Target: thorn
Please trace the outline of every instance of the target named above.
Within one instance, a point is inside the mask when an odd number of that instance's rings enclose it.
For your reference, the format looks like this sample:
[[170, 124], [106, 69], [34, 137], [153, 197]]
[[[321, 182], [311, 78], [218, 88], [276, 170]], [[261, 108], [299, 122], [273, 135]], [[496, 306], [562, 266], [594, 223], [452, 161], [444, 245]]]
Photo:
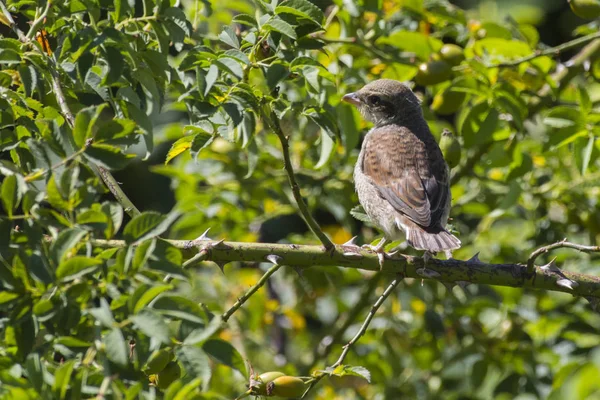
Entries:
[[362, 254], [353, 252], [345, 252], [341, 254], [347, 258], [351, 258], [360, 259], [364, 257]]
[[424, 268], [420, 268], [416, 270], [416, 271], [418, 275], [427, 278], [438, 278], [442, 275], [436, 271], [429, 269]]
[[385, 259], [385, 253], [383, 252], [378, 252], [377, 255], [380, 268], [380, 272], [381, 270], [382, 272]]
[[197, 238], [193, 241], [208, 241], [213, 240], [207, 236], [207, 234], [210, 230], [212, 228], [208, 228]]
[[467, 259], [467, 263], [478, 264], [476, 263], [481, 263], [481, 261], [478, 256], [479, 256], [479, 252], [478, 251], [475, 255], [468, 260]]
[[224, 275], [224, 266], [228, 263], [226, 262], [219, 262], [213, 261], [219, 268]]
[[399, 254], [400, 250], [398, 249], [387, 253], [385, 253], [386, 258], [391, 259], [393, 259], [396, 254]]
[[448, 291], [452, 292], [453, 288], [457, 285], [455, 283], [442, 281], [441, 282], [445, 287]]
[[578, 286], [578, 283], [566, 278], [564, 278], [556, 281], [556, 284], [563, 287], [567, 288], [571, 290]]
[[546, 271], [550, 271], [558, 273], [562, 272], [561, 271], [557, 266], [555, 262], [556, 258], [555, 256], [548, 264], [539, 267], [539, 269]]
[[342, 245], [342, 246], [355, 247], [359, 247], [355, 242], [357, 238], [357, 236], [355, 236], [343, 244]]
[[267, 261], [268, 261], [275, 265], [280, 265], [280, 261], [284, 260], [283, 259], [282, 257], [274, 254], [270, 254], [265, 257]]
[[299, 247], [298, 245], [294, 244], [289, 244], [288, 246], [292, 249], [298, 249]]
[[464, 291], [466, 288], [466, 287], [470, 285], [471, 283], [472, 282], [464, 281], [456, 281], [456, 282], [460, 288], [461, 287]]

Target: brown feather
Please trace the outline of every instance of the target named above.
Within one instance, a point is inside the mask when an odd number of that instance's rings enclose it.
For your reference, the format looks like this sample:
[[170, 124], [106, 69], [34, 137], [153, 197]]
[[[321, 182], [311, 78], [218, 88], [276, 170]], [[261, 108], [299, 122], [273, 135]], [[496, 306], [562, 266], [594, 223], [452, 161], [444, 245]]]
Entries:
[[366, 147], [363, 168], [364, 173], [371, 178], [377, 187], [382, 198], [386, 199], [396, 210], [424, 228], [439, 226], [448, 191], [448, 173], [442, 154], [430, 133], [428, 133], [431, 139], [419, 137], [406, 127], [397, 125], [388, 125], [373, 129], [369, 142]]

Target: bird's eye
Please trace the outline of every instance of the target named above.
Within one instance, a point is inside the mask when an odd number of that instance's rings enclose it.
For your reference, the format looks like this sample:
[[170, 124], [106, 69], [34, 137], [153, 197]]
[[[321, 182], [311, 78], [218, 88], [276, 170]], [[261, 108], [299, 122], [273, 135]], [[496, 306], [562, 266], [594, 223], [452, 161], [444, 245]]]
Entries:
[[381, 100], [379, 96], [377, 96], [373, 95], [375, 96], [370, 96], [368, 99], [368, 101], [370, 104], [375, 106], [380, 104], [381, 102]]

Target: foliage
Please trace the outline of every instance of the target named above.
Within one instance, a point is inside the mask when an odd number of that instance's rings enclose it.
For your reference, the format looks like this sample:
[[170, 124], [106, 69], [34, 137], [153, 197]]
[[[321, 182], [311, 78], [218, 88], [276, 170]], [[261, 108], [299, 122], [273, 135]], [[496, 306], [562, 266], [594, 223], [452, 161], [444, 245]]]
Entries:
[[[325, 369], [357, 331], [361, 317], [388, 283], [354, 269], [308, 269], [301, 275], [284, 267], [240, 307], [229, 308], [269, 267], [268, 263], [227, 265], [223, 275], [211, 262], [183, 269], [192, 254], [160, 238], [193, 239], [210, 227], [212, 235], [236, 241], [319, 243], [297, 216], [295, 199], [282, 166], [287, 140], [301, 193], [326, 234], [338, 245], [358, 234], [364, 243], [378, 236], [358, 209], [351, 178], [362, 132], [369, 127], [352, 107], [340, 103], [340, 96], [378, 77], [417, 82], [416, 90], [433, 133], [439, 137], [445, 127], [455, 133], [462, 147], [462, 159], [454, 170], [452, 224], [465, 246], [453, 255], [461, 260], [479, 252], [481, 259], [496, 262], [524, 262], [532, 248], [568, 237], [571, 241], [596, 243], [599, 239], [600, 70], [598, 22], [579, 25], [572, 34], [581, 41], [549, 49], [533, 24], [487, 20], [442, 1], [315, 1], [115, 1], [101, 0], [53, 2], [0, 0], [0, 161], [2, 214], [0, 218], [0, 393], [7, 398], [167, 398], [230, 399], [245, 392], [250, 378], [275, 369], [309, 383], [311, 372]], [[378, 312], [365, 336], [350, 350], [348, 361], [306, 395], [312, 398], [520, 398], [585, 398], [600, 393], [599, 316], [581, 301], [562, 294], [482, 286], [448, 292], [438, 282], [404, 281]], [[148, 197], [163, 198], [155, 180], [143, 181], [134, 167], [155, 159], [151, 173], [167, 178], [175, 200], [173, 211], [164, 214], [147, 207], [141, 214], [108, 191], [98, 172], [125, 169]], [[555, 252], [561, 267], [600, 276], [595, 257], [566, 251]], [[224, 324], [220, 316], [229, 310], [236, 313]], [[125, 247], [110, 246], [112, 239], [125, 240]]]

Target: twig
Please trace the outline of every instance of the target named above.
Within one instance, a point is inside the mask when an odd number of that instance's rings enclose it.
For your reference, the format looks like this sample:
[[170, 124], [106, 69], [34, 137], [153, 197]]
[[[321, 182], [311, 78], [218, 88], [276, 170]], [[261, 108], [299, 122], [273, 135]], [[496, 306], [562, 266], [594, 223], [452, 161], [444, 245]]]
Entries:
[[37, 31], [40, 24], [42, 24], [47, 16], [49, 10], [51, 6], [51, 2], [52, 1], [48, 0], [46, 4], [46, 6], [41, 15], [35, 19], [26, 35], [26, 39], [29, 41], [31, 40]]
[[396, 287], [403, 279], [403, 276], [398, 276], [392, 281], [373, 305], [366, 318], [359, 330], [351, 340], [344, 346], [341, 354], [337, 361], [319, 375], [315, 377], [313, 381], [311, 381], [309, 386], [301, 398], [304, 398], [310, 391], [323, 377], [328, 375], [326, 371], [332, 371], [343, 363], [351, 347], [365, 334], [368, 327], [379, 308]]
[[126, 213], [132, 218], [136, 216], [141, 214], [137, 208], [124, 192], [121, 188], [119, 183], [110, 172], [106, 169], [100, 166], [96, 165], [98, 172], [105, 184], [114, 196], [116, 200], [120, 203]]
[[250, 288], [246, 293], [235, 302], [233, 306], [223, 313], [221, 317], [223, 322], [227, 322], [230, 317], [259, 289], [267, 282], [267, 280], [283, 265], [275, 264], [264, 274], [262, 276], [257, 283]]
[[17, 26], [12, 16], [6, 7], [3, 0], [0, 0], [0, 9], [8, 21], [10, 25], [10, 27], [15, 33], [19, 39], [20, 41], [24, 42], [28, 41], [25, 35]]
[[[488, 264], [477, 259], [463, 260], [448, 259], [450, 260], [430, 259], [424, 274], [424, 262], [422, 258], [408, 255], [395, 255], [393, 259], [385, 259], [382, 269], [383, 274], [394, 275], [400, 273], [409, 278], [436, 280], [443, 282], [454, 283], [460, 281], [498, 286], [528, 288], [567, 293], [577, 296], [600, 298], [600, 277], [565, 271], [559, 276], [551, 271], [537, 268], [532, 275], [527, 270], [526, 264]], [[200, 245], [200, 250], [205, 247], [210, 247], [205, 260], [219, 263], [238, 262], [264, 262], [267, 256], [275, 255], [281, 258], [279, 264], [290, 265], [300, 268], [307, 268], [315, 266], [337, 268], [341, 267], [379, 272], [380, 267], [377, 255], [369, 250], [363, 249], [348, 252], [344, 246], [338, 246], [332, 251], [316, 245], [299, 245], [264, 243], [223, 242], [207, 241]], [[104, 248], [124, 248], [128, 246], [123, 240], [105, 240], [93, 239], [92, 246]], [[183, 250], [187, 258], [197, 254], [198, 248], [189, 248], [189, 240], [166, 240], [173, 246]], [[557, 282], [561, 279], [567, 279], [574, 283], [571, 288], [563, 286]]]
[[84, 146], [83, 148], [73, 153], [59, 162], [53, 165], [47, 169], [41, 170], [31, 173], [24, 177], [24, 180], [27, 182], [33, 181], [58, 168], [64, 165], [73, 160], [85, 152], [85, 149], [89, 146]]
[[391, 282], [382, 294], [377, 300], [372, 307], [363, 324], [359, 330], [353, 338], [345, 345], [341, 354], [337, 361], [329, 368], [334, 369], [342, 364], [349, 351], [351, 346], [355, 344], [365, 333], [375, 314], [379, 308], [396, 287], [403, 279], [403, 276], [398, 276]]
[[299, 186], [296, 180], [289, 152], [289, 142], [282, 130], [277, 117], [273, 110], [269, 116], [263, 114], [263, 116], [267, 122], [279, 138], [282, 146], [282, 150], [284, 161], [284, 166], [292, 191], [294, 197], [301, 215], [310, 229], [318, 238], [325, 247], [326, 250], [332, 250], [335, 246], [331, 240], [327, 237], [310, 213], [307, 206], [302, 197]]
[[567, 241], [566, 238], [560, 241], [540, 248], [531, 253], [527, 262], [527, 272], [533, 272], [535, 267], [534, 263], [537, 258], [541, 255], [558, 248], [569, 248], [577, 250], [581, 252], [588, 253], [600, 252], [600, 246], [589, 246], [572, 243]]
[[153, 15], [149, 16], [145, 16], [141, 17], [131, 18], [124, 20], [117, 24], [113, 27], [117, 30], [130, 23], [144, 22], [148, 21], [157, 20], [157, 16]]

